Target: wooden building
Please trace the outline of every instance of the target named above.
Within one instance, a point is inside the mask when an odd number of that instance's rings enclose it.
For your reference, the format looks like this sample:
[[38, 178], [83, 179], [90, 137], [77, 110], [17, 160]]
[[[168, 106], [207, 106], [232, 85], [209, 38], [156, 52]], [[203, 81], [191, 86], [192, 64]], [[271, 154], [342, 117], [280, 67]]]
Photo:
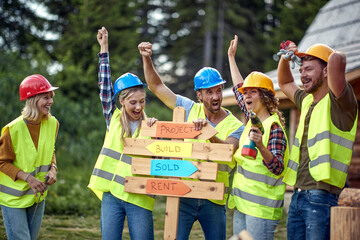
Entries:
[[[318, 43], [326, 44], [336, 50], [342, 51], [347, 55], [346, 75], [346, 79], [352, 86], [358, 101], [358, 108], [360, 105], [360, 0], [331, 0], [320, 9], [314, 20], [307, 30], [304, 36], [298, 45], [299, 51], [304, 51], [313, 44]], [[300, 112], [296, 109], [294, 104], [287, 98], [279, 88], [277, 80], [277, 69], [266, 73], [273, 81], [276, 92], [276, 96], [280, 101], [280, 108], [289, 110], [289, 118], [285, 120], [289, 121], [288, 137], [291, 144], [294, 138], [298, 123]], [[360, 121], [358, 121], [358, 125], [356, 138], [353, 149], [353, 154], [351, 164], [349, 170], [349, 176], [348, 183], [349, 187], [360, 188]], [[228, 106], [237, 105], [232, 89], [225, 89], [223, 93], [223, 106]], [[298, 65], [292, 70], [295, 81], [301, 86], [299, 70]]]

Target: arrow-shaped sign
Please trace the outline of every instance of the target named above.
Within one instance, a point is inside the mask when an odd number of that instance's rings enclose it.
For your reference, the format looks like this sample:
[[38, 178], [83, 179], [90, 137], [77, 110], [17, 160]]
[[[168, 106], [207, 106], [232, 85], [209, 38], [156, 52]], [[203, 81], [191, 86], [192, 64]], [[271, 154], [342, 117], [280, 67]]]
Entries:
[[142, 121], [141, 135], [143, 136], [163, 138], [182, 139], [192, 139], [194, 138], [202, 140], [206, 140], [214, 136], [218, 133], [215, 128], [213, 128], [210, 124], [206, 124], [201, 130], [194, 130], [194, 123], [184, 123], [174, 122], [158, 121], [150, 127], [146, 125], [146, 120]]
[[191, 190], [187, 185], [180, 181], [175, 180], [161, 179], [147, 179], [146, 184], [146, 193], [149, 194], [160, 194], [176, 196], [182, 196], [190, 192]]
[[[233, 157], [233, 152], [234, 146], [231, 144], [213, 143], [191, 142], [171, 142], [163, 140], [144, 139], [136, 138], [124, 138], [124, 146], [123, 153], [131, 155], [154, 156], [158, 156], [169, 157], [199, 159], [215, 161], [222, 161], [231, 162]], [[164, 146], [163, 143], [170, 143], [173, 148], [168, 148], [168, 151], [161, 151], [167, 149], [158, 149], [161, 154], [157, 154], [157, 147]], [[181, 147], [184, 145], [177, 145], [179, 144], [183, 144], [190, 147]], [[147, 147], [151, 146], [151, 150]], [[181, 153], [176, 152], [180, 150]], [[174, 145], [179, 147], [175, 148]], [[160, 145], [157, 144], [159, 141]], [[189, 156], [191, 152], [191, 157]]]
[[174, 142], [158, 141], [154, 141], [154, 142], [147, 146], [146, 147], [149, 151], [155, 155], [160, 156], [165, 156], [182, 157], [180, 158], [187, 157], [191, 157], [192, 153], [192, 143]]
[[175, 160], [165, 159], [152, 159], [151, 162], [151, 175], [156, 176], [164, 176], [183, 177], [188, 177], [198, 170], [190, 161]]
[[169, 138], [188, 138], [192, 139], [201, 134], [201, 132], [197, 130], [195, 130], [194, 125], [195, 124], [178, 123], [172, 122], [159, 122], [156, 127], [156, 137]]
[[223, 200], [224, 198], [225, 187], [224, 183], [216, 182], [201, 181], [185, 180], [176, 180], [153, 178], [135, 177], [131, 176], [127, 176], [125, 179], [125, 192], [135, 193], [140, 194], [150, 194], [157, 195], [174, 196], [192, 198], [202, 199], [206, 199]]

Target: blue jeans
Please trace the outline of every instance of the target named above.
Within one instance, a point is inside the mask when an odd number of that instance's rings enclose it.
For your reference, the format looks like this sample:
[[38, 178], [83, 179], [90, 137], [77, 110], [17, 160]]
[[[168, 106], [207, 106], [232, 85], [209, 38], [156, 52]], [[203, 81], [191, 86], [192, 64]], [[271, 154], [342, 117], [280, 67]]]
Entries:
[[299, 239], [315, 240], [330, 239], [330, 208], [333, 206], [337, 206], [338, 196], [327, 192], [328, 191], [313, 189], [315, 190], [295, 190], [289, 207], [287, 223], [287, 235], [289, 240]]
[[101, 212], [101, 224], [102, 240], [108, 240], [113, 239], [115, 240], [122, 239], [122, 234], [124, 226], [125, 216], [127, 217], [128, 224], [130, 236], [131, 240], [143, 240], [147, 239], [154, 240], [153, 219], [152, 211], [143, 208], [130, 203], [124, 201], [114, 196], [110, 192], [105, 192], [102, 197]]
[[225, 205], [219, 205], [205, 199], [180, 198], [179, 213], [178, 225], [177, 238], [179, 240], [185, 240], [189, 239], [190, 232], [195, 221], [198, 220], [201, 226], [205, 236], [205, 240], [212, 240], [210, 239], [219, 240], [226, 239], [226, 210]]
[[1, 208], [3, 216], [6, 232], [8, 240], [36, 240], [38, 236], [40, 229], [44, 213], [45, 207], [45, 200], [38, 204], [37, 209], [36, 208], [36, 203], [28, 208], [14, 208], [8, 207], [1, 205]]
[[275, 230], [279, 221], [280, 220], [273, 220], [260, 218], [248, 215], [245, 214], [237, 210], [234, 211], [233, 222], [233, 233], [234, 235], [238, 235], [242, 230], [245, 230], [250, 233], [254, 240], [269, 240], [274, 239], [274, 236]]

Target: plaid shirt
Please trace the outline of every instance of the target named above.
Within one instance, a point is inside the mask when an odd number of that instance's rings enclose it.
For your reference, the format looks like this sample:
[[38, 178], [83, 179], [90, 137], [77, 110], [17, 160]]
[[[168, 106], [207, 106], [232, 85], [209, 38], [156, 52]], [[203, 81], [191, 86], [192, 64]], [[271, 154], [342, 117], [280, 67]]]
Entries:
[[103, 114], [105, 118], [107, 129], [109, 129], [111, 118], [116, 108], [114, 92], [113, 86], [111, 80], [111, 73], [109, 61], [109, 54], [107, 53], [100, 53], [98, 54], [99, 60], [98, 83], [99, 88], [100, 92], [99, 96], [101, 101], [103, 110]]
[[[268, 168], [270, 172], [274, 173], [275, 175], [279, 175], [283, 172], [284, 168], [284, 160], [283, 162], [284, 155], [287, 145], [286, 137], [281, 127], [275, 122], [271, 127], [269, 139], [267, 149], [273, 154], [273, 158], [268, 165], [263, 159], [263, 164]], [[248, 112], [245, 106], [243, 94], [236, 89], [240, 88], [243, 84], [241, 83], [233, 87], [233, 91], [237, 100], [238, 104], [248, 120], [249, 119]]]

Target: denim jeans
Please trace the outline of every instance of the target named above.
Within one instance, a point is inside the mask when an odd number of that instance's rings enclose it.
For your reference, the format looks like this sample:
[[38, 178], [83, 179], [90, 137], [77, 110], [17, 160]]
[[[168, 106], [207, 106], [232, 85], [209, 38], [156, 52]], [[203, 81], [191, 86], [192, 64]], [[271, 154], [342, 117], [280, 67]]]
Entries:
[[2, 214], [3, 214], [4, 223], [8, 240], [36, 240], [38, 236], [40, 229], [44, 213], [45, 207], [45, 200], [38, 204], [37, 209], [36, 208], [36, 203], [28, 208], [14, 208], [8, 207], [1, 205]]
[[330, 239], [330, 208], [333, 206], [337, 206], [338, 196], [327, 192], [328, 191], [313, 189], [315, 190], [295, 190], [290, 203], [287, 222], [287, 235], [289, 240], [303, 239], [312, 240]]
[[245, 230], [250, 233], [254, 240], [270, 240], [274, 239], [274, 236], [275, 230], [279, 221], [280, 220], [273, 220], [260, 218], [248, 215], [245, 214], [237, 210], [234, 211], [233, 222], [233, 233], [234, 235], [238, 235], [242, 230]]
[[153, 240], [154, 238], [153, 216], [151, 211], [135, 205], [124, 201], [114, 196], [111, 193], [107, 192], [103, 194], [101, 208], [101, 224], [102, 240], [108, 240], [112, 239], [117, 240], [122, 239], [122, 234], [124, 226], [125, 216], [127, 217], [128, 224], [130, 236], [131, 240], [147, 240], [145, 239]]
[[226, 210], [225, 205], [219, 205], [205, 199], [180, 198], [179, 213], [178, 225], [177, 238], [179, 240], [185, 240], [189, 239], [190, 232], [195, 221], [198, 220], [201, 226], [205, 236], [205, 240], [219, 240], [226, 239]]

